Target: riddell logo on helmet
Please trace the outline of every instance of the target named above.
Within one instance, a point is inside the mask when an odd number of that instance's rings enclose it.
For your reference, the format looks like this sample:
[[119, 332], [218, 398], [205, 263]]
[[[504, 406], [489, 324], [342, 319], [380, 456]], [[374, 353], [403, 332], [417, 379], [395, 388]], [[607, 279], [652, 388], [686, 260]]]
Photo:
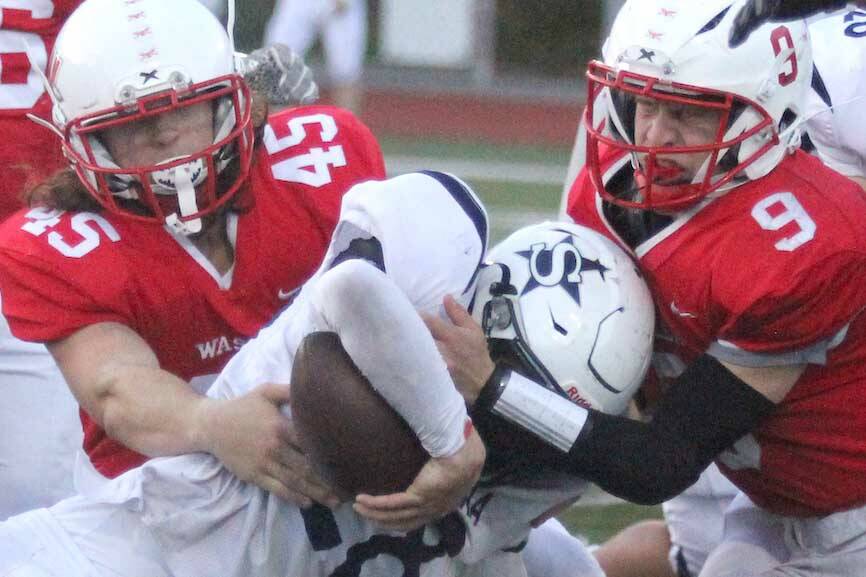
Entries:
[[569, 399], [573, 402], [584, 408], [590, 409], [593, 408], [592, 404], [582, 396], [579, 392], [575, 386], [571, 386], [566, 389], [566, 393]]

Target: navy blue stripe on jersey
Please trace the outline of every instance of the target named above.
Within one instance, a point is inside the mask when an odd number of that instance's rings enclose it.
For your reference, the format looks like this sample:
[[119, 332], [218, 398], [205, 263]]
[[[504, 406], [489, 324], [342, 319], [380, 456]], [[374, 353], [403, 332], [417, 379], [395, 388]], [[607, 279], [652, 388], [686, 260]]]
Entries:
[[329, 269], [332, 269], [342, 262], [353, 259], [360, 259], [368, 261], [381, 271], [385, 272], [384, 258], [381, 243], [377, 238], [365, 238], [367, 239], [356, 238], [351, 241], [347, 249], [334, 258]]
[[300, 513], [303, 519], [308, 538], [314, 551], [325, 551], [340, 545], [342, 541], [336, 521], [333, 514], [330, 509], [318, 503], [314, 503], [310, 507], [300, 509]]
[[438, 181], [450, 194], [467, 215], [475, 227], [481, 242], [482, 249], [477, 268], [464, 291], [465, 292], [471, 288], [474, 283], [487, 250], [488, 228], [488, 222], [486, 214], [475, 194], [456, 178], [444, 173], [433, 171], [420, 171], [424, 174]]
[[815, 92], [827, 106], [832, 108], [832, 100], [824, 82], [817, 67], [813, 66], [813, 73], [811, 83], [811, 87]]

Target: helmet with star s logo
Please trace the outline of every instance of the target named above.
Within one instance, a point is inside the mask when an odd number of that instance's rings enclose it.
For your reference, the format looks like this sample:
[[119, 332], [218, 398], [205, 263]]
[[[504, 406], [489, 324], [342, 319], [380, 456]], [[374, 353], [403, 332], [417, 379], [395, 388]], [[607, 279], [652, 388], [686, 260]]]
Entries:
[[519, 229], [489, 252], [486, 267], [481, 271], [472, 314], [485, 331], [494, 361], [504, 363], [549, 389], [579, 404], [613, 414], [621, 414], [643, 380], [651, 358], [655, 313], [649, 291], [630, 256], [612, 241], [590, 229], [571, 223], [547, 222]]

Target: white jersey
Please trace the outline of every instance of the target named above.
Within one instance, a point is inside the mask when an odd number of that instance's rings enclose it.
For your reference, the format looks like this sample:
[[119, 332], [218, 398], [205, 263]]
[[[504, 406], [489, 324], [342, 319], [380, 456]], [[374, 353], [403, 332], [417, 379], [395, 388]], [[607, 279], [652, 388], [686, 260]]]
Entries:
[[73, 494], [73, 468], [77, 450], [81, 447], [83, 434], [78, 414], [78, 405], [45, 345], [21, 341], [13, 336], [4, 317], [0, 316], [0, 416], [3, 432], [0, 436], [0, 520], [37, 507], [45, 507]]
[[813, 82], [806, 111], [808, 133], [822, 161], [835, 170], [847, 176], [866, 177], [866, 116], [863, 112], [866, 101], [866, 11], [852, 10], [839, 13], [813, 22], [809, 28], [812, 44], [814, 61], [818, 74]]
[[254, 339], [240, 350], [224, 369], [209, 391], [210, 396], [229, 398], [241, 396], [264, 382], [290, 382], [294, 354], [303, 337], [312, 332], [329, 329], [311, 305], [310, 299], [317, 289], [317, 281], [330, 269], [335, 258], [346, 250], [354, 239], [376, 238], [382, 246], [383, 268], [388, 277], [406, 296], [418, 312], [444, 315], [442, 300], [445, 294], [451, 294], [465, 307], [473, 295], [475, 275], [486, 250], [488, 230], [487, 216], [480, 202], [465, 184], [450, 175], [432, 172], [408, 174], [381, 182], [369, 182], [354, 186], [343, 198], [339, 220], [321, 267], [303, 287], [294, 302]]
[[[579, 494], [583, 483], [546, 481], [537, 488], [493, 487], [476, 489], [462, 511], [449, 515], [436, 524], [409, 533], [385, 532], [354, 513], [350, 503], [332, 511], [320, 505], [304, 511], [234, 477], [211, 455], [197, 454], [152, 460], [99, 487], [89, 496], [96, 512], [108, 502], [131, 513], [121, 520], [128, 532], [131, 519], [147, 528], [151, 545], [163, 551], [159, 563], [174, 577], [222, 576], [334, 576], [415, 575], [420, 576], [491, 575], [508, 566], [515, 577], [524, 574], [521, 563], [503, 563], [509, 556], [500, 551], [517, 546], [527, 537], [532, 521], [554, 506]], [[340, 220], [321, 269], [305, 284], [295, 301], [275, 321], [239, 351], [212, 386], [208, 395], [227, 398], [244, 394], [263, 382], [289, 383], [296, 346], [306, 334], [319, 330], [335, 330], [360, 369], [366, 371], [338, 326], [334, 325], [328, 299], [321, 301], [322, 286], [337, 267], [330, 266], [354, 239], [376, 238], [383, 248], [380, 262], [375, 263], [416, 311], [437, 312], [446, 294], [451, 294], [464, 304], [473, 296], [475, 276], [486, 248], [488, 223], [483, 208], [467, 186], [455, 178], [441, 173], [418, 173], [356, 186], [344, 198]], [[80, 501], [74, 508], [51, 508], [64, 528], [79, 521], [61, 518], [70, 509], [77, 518], [82, 518]], [[105, 554], [122, 559], [127, 544], [113, 536]], [[448, 373], [417, 313], [419, 334], [430, 341], [431, 353]], [[107, 560], [91, 558], [100, 547], [87, 548], [92, 566], [113, 566]], [[148, 565], [140, 563], [123, 575], [147, 575]], [[87, 542], [103, 537], [87, 531]], [[377, 306], [374, 294], [360, 296]], [[377, 339], [366, 337], [366, 344], [375, 348]]]
[[274, 12], [265, 29], [265, 45], [280, 43], [287, 45], [300, 55], [305, 55], [318, 37], [321, 41], [326, 59], [328, 78], [334, 84], [350, 84], [358, 81], [362, 74], [367, 35], [367, 11], [366, 0], [278, 0], [274, 6]]

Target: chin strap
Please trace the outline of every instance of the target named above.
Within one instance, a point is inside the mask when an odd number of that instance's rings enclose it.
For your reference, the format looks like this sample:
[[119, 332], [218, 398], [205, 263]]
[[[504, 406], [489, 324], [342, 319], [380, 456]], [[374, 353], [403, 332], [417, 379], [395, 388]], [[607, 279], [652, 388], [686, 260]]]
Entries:
[[[153, 173], [152, 175], [154, 191], [160, 194], [175, 194], [177, 197], [180, 214], [174, 213], [165, 218], [166, 225], [176, 232], [186, 235], [195, 234], [201, 232], [202, 224], [200, 218], [185, 221], [180, 218], [198, 212], [195, 186], [206, 179], [206, 169], [202, 160], [200, 159], [169, 169]], [[171, 192], [161, 192], [160, 189], [166, 190]]]

